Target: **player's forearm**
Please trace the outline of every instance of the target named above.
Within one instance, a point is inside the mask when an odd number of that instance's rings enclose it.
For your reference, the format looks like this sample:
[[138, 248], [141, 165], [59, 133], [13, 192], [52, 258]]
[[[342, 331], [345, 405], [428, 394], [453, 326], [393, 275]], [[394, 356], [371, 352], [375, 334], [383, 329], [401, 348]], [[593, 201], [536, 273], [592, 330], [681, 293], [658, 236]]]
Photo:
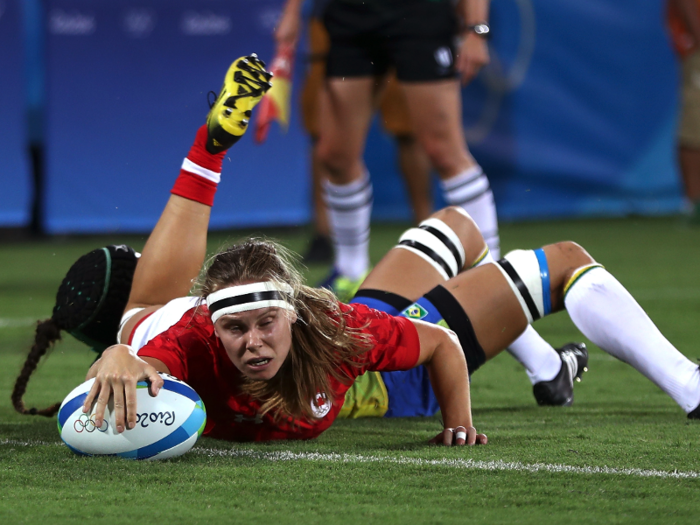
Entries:
[[458, 426], [473, 427], [472, 420], [468, 371], [464, 355], [456, 335], [452, 332], [445, 331], [445, 335], [435, 348], [431, 359], [425, 363], [431, 382], [432, 387], [439, 404], [445, 428], [453, 428]]

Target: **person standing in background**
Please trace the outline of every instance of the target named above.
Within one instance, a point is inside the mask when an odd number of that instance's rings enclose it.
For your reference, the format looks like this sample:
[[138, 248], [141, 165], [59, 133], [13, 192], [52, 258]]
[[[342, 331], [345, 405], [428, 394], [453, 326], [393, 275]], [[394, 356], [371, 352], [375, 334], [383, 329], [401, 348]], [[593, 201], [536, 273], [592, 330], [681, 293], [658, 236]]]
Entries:
[[681, 60], [682, 72], [681, 111], [678, 132], [678, 154], [685, 194], [692, 206], [690, 224], [700, 225], [700, 0], [670, 0], [668, 13], [669, 25], [674, 46]]
[[[373, 198], [372, 184], [363, 160], [363, 153], [369, 127], [388, 72], [393, 70], [405, 96], [415, 134], [439, 176], [445, 201], [466, 211], [477, 224], [489, 248], [488, 256], [496, 260], [501, 256], [495, 203], [488, 179], [467, 148], [462, 122], [461, 85], [471, 81], [489, 60], [487, 44], [489, 0], [322, 0], [324, 7], [320, 15], [330, 38], [330, 46], [326, 62], [326, 81], [321, 103], [316, 161], [324, 186], [330, 228], [335, 247], [335, 276], [329, 284], [342, 300], [351, 301], [353, 293], [341, 293], [358, 288], [370, 269], [369, 253], [370, 221]], [[572, 397], [561, 392], [573, 392], [572, 377], [567, 372], [567, 365], [586, 353], [585, 345], [572, 343], [556, 350], [529, 326], [508, 350], [525, 367], [538, 403], [548, 405], [569, 405]], [[302, 0], [287, 0], [276, 33], [278, 43], [296, 43], [300, 32]]]
[[[330, 227], [324, 197], [322, 170], [316, 153], [320, 133], [319, 128], [321, 98], [327, 96], [325, 89], [325, 65], [330, 44], [322, 19], [323, 8], [326, 2], [322, 0], [311, 0], [311, 11], [307, 27], [309, 44], [307, 72], [301, 96], [302, 118], [304, 127], [312, 142], [311, 160], [313, 199], [314, 235], [304, 259], [307, 263], [324, 263], [333, 262], [333, 251]], [[426, 219], [433, 212], [430, 181], [431, 162], [418, 142], [412, 127], [405, 97], [394, 76], [390, 73], [379, 102], [382, 126], [393, 138], [397, 147], [398, 163], [410, 201], [412, 216], [415, 225]], [[295, 46], [299, 30], [281, 23], [275, 30], [275, 38], [278, 48], [287, 45]]]

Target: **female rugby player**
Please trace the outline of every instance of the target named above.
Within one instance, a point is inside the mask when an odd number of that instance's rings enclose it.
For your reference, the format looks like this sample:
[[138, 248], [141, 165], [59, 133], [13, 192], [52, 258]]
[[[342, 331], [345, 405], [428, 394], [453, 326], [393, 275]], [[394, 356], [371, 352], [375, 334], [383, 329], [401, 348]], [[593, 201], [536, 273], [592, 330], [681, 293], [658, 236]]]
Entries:
[[[135, 387], [137, 380], [150, 379], [155, 394], [163, 382], [155, 371], [169, 372], [189, 383], [199, 392], [208, 408], [209, 420], [205, 432], [213, 437], [241, 440], [314, 437], [327, 428], [342, 409], [344, 393], [364, 371], [381, 371], [390, 400], [399, 396], [401, 386], [386, 380], [391, 370], [404, 370], [423, 363], [429, 375], [446, 427], [435, 440], [446, 444], [483, 443], [487, 439], [472, 427], [467, 375], [506, 346], [533, 320], [566, 307], [578, 328], [601, 348], [633, 365], [668, 393], [693, 418], [698, 416], [700, 389], [698, 368], [670, 345], [623, 287], [579, 246], [571, 242], [549, 245], [540, 250], [512, 252], [496, 264], [490, 260], [482, 238], [472, 220], [456, 207], [442, 210], [416, 228], [409, 230], [368, 277], [352, 306], [341, 305], [328, 293], [304, 287], [274, 243], [251, 240], [214, 256], [202, 281], [201, 298], [183, 298], [203, 261], [209, 213], [225, 147], [245, 130], [245, 116], [256, 100], [251, 95], [230, 112], [226, 95], [220, 95], [205, 126], [200, 129], [167, 205], [138, 262], [120, 334], [120, 343], [106, 350], [87, 375], [97, 380], [86, 402], [85, 411], [96, 400], [97, 425], [110, 396], [114, 396], [117, 422], [122, 431], [135, 423]], [[455, 333], [406, 317], [428, 320], [449, 326]], [[403, 318], [382, 314], [366, 305], [397, 313], [403, 309]], [[232, 116], [244, 124], [229, 125], [224, 119]], [[223, 93], [235, 92], [225, 83]]]
[[[565, 308], [579, 329], [600, 347], [638, 369], [671, 396], [693, 418], [700, 403], [700, 370], [663, 337], [623, 286], [575, 242], [556, 243], [534, 251], [513, 251], [497, 262], [489, 260], [488, 249], [474, 222], [459, 208], [446, 208], [407, 232], [367, 278], [352, 305], [340, 304], [328, 293], [303, 286], [279, 247], [266, 241], [248, 240], [213, 256], [201, 281], [199, 298], [183, 298], [203, 261], [212, 192], [204, 199], [198, 188], [181, 183], [194, 177], [218, 178], [221, 167], [207, 149], [211, 136], [223, 129], [215, 120], [221, 108], [214, 106], [207, 127], [201, 128], [165, 210], [146, 245], [137, 266], [119, 344], [107, 349], [87, 374], [97, 380], [84, 405], [86, 412], [96, 400], [96, 425], [113, 395], [118, 426], [129, 429], [136, 422], [135, 387], [137, 380], [150, 379], [154, 393], [163, 384], [156, 371], [171, 373], [189, 383], [202, 397], [209, 411], [206, 435], [235, 440], [258, 440], [314, 437], [329, 427], [342, 408], [344, 397], [352, 382], [366, 371], [401, 371], [425, 365], [446, 427], [435, 440], [448, 445], [486, 442], [472, 426], [468, 374], [506, 347], [534, 320]], [[398, 314], [403, 309], [403, 316], [389, 316], [367, 305]], [[450, 326], [452, 332], [419, 320]]]

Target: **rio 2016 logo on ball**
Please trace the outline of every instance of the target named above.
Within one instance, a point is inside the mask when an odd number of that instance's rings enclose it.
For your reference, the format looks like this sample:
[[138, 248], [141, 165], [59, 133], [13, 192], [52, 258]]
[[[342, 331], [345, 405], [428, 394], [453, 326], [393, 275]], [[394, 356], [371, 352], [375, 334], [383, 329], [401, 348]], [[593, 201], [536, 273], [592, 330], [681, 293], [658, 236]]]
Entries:
[[114, 455], [131, 459], [165, 459], [181, 455], [191, 449], [204, 429], [206, 422], [206, 413], [204, 405], [197, 393], [185, 383], [167, 374], [161, 374], [165, 383], [156, 397], [150, 396], [147, 382], [139, 382], [137, 386], [137, 422], [134, 428], [117, 434], [112, 399], [106, 409], [101, 427], [95, 425], [94, 412], [82, 413], [82, 407], [95, 379], [84, 382], [73, 390], [64, 400], [58, 412], [58, 429], [62, 439], [73, 452], [83, 455]]

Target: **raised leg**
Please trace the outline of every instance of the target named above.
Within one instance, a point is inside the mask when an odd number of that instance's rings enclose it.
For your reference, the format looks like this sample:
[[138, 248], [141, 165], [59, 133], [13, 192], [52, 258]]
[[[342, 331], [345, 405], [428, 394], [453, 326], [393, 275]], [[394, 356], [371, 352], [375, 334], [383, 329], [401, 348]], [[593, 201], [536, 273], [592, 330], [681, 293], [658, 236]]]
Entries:
[[[373, 194], [371, 183], [362, 158], [365, 141], [373, 112], [376, 86], [374, 78], [330, 79], [327, 84], [327, 96], [323, 96], [320, 126], [320, 137], [317, 149], [319, 165], [327, 179], [324, 185], [324, 191], [331, 233], [335, 251], [335, 269], [344, 280], [355, 281], [362, 279], [369, 268], [369, 233]], [[337, 291], [336, 283], [328, 283]]]
[[270, 87], [270, 75], [265, 69], [265, 65], [255, 54], [235, 60], [226, 73], [221, 91], [207, 117], [207, 124], [200, 127], [171, 192], [171, 196], [144, 248], [135, 271], [130, 295], [125, 311], [140, 308], [146, 309], [127, 320], [121, 332], [123, 341], [142, 317], [174, 299], [187, 295], [204, 261], [208, 226], [215, 193], [220, 179], [225, 152], [245, 133], [254, 107]]

